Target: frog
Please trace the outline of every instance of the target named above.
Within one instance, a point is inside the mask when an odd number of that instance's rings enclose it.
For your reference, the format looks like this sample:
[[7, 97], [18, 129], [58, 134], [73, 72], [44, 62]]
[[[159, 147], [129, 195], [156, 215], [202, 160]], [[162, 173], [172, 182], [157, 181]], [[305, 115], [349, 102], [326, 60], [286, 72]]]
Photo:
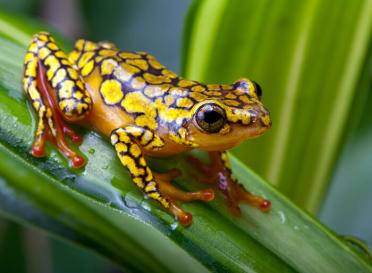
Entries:
[[[181, 207], [184, 202], [214, 200], [216, 189], [222, 194], [228, 206], [234, 214], [240, 215], [240, 203], [247, 203], [265, 212], [269, 211], [271, 204], [269, 200], [248, 191], [233, 175], [228, 157], [227, 150], [248, 139], [260, 136], [270, 129], [272, 124], [269, 112], [261, 101], [262, 89], [256, 82], [243, 77], [231, 84], [205, 84], [181, 77], [161, 64], [155, 57], [145, 52], [119, 50], [115, 44], [106, 41], [94, 42], [83, 39], [77, 40], [72, 51], [66, 54], [58, 45], [50, 33], [40, 32], [33, 35], [24, 58], [23, 88], [29, 101], [37, 116], [36, 128], [31, 150], [32, 156], [39, 158], [46, 156], [45, 145], [50, 141], [68, 161], [71, 168], [83, 168], [86, 162], [83, 156], [71, 146], [71, 142], [81, 144], [84, 139], [72, 126], [82, 126], [94, 131], [111, 142], [119, 161], [130, 174], [132, 180], [147, 198], [154, 200], [178, 221], [187, 226], [193, 222], [193, 215]], [[196, 148], [208, 153], [209, 159], [208, 163], [190, 155], [187, 160], [201, 175], [197, 179], [209, 185], [201, 190], [187, 192], [176, 187], [171, 182], [181, 174], [178, 169], [172, 169], [167, 172], [159, 173], [150, 168], [147, 160], [152, 157], [167, 157], [187, 152]]]

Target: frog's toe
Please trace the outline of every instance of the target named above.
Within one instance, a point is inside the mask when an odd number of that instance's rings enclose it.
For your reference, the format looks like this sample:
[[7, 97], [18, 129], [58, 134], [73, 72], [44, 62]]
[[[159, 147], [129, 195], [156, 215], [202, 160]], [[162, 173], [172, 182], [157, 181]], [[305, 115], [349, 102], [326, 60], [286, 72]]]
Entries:
[[184, 210], [179, 206], [175, 203], [171, 202], [170, 205], [169, 209], [170, 211], [182, 224], [187, 226], [191, 224], [193, 219], [192, 214]]
[[81, 144], [83, 139], [81, 135], [77, 133], [72, 129], [65, 124], [63, 123], [61, 124], [63, 132], [63, 133], [70, 137], [71, 141], [77, 144]]
[[154, 174], [159, 185], [159, 189], [162, 195], [167, 197], [169, 199], [175, 201], [181, 201], [185, 202], [197, 200], [206, 201], [210, 201], [214, 199], [214, 190], [209, 188], [197, 191], [190, 192], [186, 192], [179, 189], [171, 184], [171, 177], [174, 178], [176, 173], [168, 173], [162, 174], [154, 173]]
[[183, 209], [179, 204], [178, 206], [178, 201], [185, 202], [193, 201], [197, 200], [202, 201], [210, 201], [214, 199], [214, 191], [210, 188], [197, 191], [189, 192], [182, 191], [171, 184], [171, 180], [179, 176], [182, 173], [177, 169], [173, 169], [166, 173], [161, 173], [161, 174], [153, 172], [157, 183], [159, 187], [159, 191], [160, 195], [164, 197], [169, 203], [168, 209], [182, 224], [187, 225], [191, 224], [192, 220], [192, 215], [188, 212]]
[[267, 212], [270, 210], [271, 206], [271, 201], [268, 200], [263, 198], [263, 197], [251, 194], [249, 191], [245, 190], [243, 186], [239, 184], [237, 187], [238, 200], [240, 200], [253, 206], [259, 209], [263, 212]]

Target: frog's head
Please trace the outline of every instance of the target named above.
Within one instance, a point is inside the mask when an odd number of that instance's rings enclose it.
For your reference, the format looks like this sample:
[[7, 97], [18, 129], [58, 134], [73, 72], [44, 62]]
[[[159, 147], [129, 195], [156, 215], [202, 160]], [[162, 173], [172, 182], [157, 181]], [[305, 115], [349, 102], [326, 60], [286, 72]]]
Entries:
[[262, 91], [258, 84], [248, 79], [241, 79], [232, 84], [216, 91], [211, 91], [211, 95], [205, 100], [201, 101], [194, 105], [192, 119], [188, 126], [188, 131], [192, 137], [192, 141], [201, 149], [209, 151], [229, 149], [246, 139], [256, 137], [264, 133], [271, 128], [271, 121], [269, 112], [264, 106], [261, 101]]

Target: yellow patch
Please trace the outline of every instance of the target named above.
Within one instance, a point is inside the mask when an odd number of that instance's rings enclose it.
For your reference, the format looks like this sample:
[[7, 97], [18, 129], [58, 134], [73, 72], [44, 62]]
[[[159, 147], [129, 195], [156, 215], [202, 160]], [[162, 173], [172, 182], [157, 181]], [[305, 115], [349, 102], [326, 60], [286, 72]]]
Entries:
[[144, 157], [140, 157], [139, 162], [140, 165], [144, 167], [147, 165], [145, 160]]
[[84, 44], [85, 40], [81, 39], [80, 39], [76, 41], [74, 46], [78, 51], [82, 51], [83, 49]]
[[205, 90], [205, 88], [204, 87], [200, 85], [197, 85], [193, 87], [192, 86], [191, 90], [197, 92], [201, 92]]
[[56, 88], [57, 85], [65, 79], [66, 75], [66, 70], [62, 68], [60, 68], [55, 75], [52, 80], [52, 87], [55, 88]]
[[119, 103], [122, 99], [124, 95], [121, 89], [121, 83], [116, 80], [106, 80], [102, 83], [100, 91], [104, 99], [105, 103], [109, 105], [113, 105]]
[[35, 58], [34, 60], [29, 63], [26, 68], [25, 75], [26, 76], [36, 77], [37, 73], [37, 62]]
[[155, 182], [153, 181], [152, 181], [148, 183], [145, 188], [145, 192], [149, 192], [158, 190], [157, 189], [157, 186]]
[[[79, 57], [81, 53], [76, 51], [73, 51], [69, 54], [68, 59], [69, 59], [71, 63], [76, 63], [76, 62]], [[56, 56], [60, 57], [57, 54], [63, 55], [65, 54], [61, 51], [56, 52], [56, 55]], [[61, 52], [63, 53], [60, 53]]]
[[138, 116], [135, 120], [136, 125], [142, 127], [147, 127], [152, 130], [155, 130], [157, 128], [157, 124], [155, 119], [144, 115], [140, 115], [142, 116]]
[[76, 84], [80, 90], [85, 90], [85, 86], [83, 82], [81, 80], [77, 80], [76, 83]]
[[193, 103], [190, 99], [185, 97], [186, 98], [179, 98], [177, 101], [177, 106], [180, 107], [189, 108], [193, 106]]
[[113, 71], [118, 64], [114, 59], [107, 59], [103, 61], [101, 65], [101, 74], [104, 75], [109, 75], [113, 73]]
[[230, 85], [225, 84], [221, 85], [221, 88], [224, 90], [229, 91], [227, 90], [232, 90], [233, 88], [233, 86], [231, 85]]
[[208, 96], [205, 95], [201, 93], [197, 92], [191, 92], [190, 95], [190, 97], [200, 102], [201, 101], [208, 99]]
[[191, 113], [189, 110], [185, 109], [182, 109], [170, 108], [163, 111], [159, 111], [160, 118], [163, 120], [168, 122], [177, 121], [177, 119], [181, 119], [184, 117], [190, 117]]
[[94, 52], [85, 52], [81, 57], [78, 63], [78, 67], [82, 68], [83, 67], [92, 59], [95, 54]]
[[127, 152], [128, 148], [126, 144], [120, 142], [116, 144], [115, 147], [116, 151], [119, 153]]
[[46, 58], [46, 56], [47, 56], [52, 52], [46, 47], [42, 47], [39, 51], [39, 53], [38, 51], [39, 56], [42, 60]]
[[94, 61], [92, 60], [86, 64], [81, 71], [81, 75], [84, 77], [88, 75], [93, 71], [94, 67]]
[[101, 49], [103, 50], [99, 50], [99, 55], [107, 57], [111, 57], [116, 55], [117, 54], [117, 50], [109, 49]]
[[33, 106], [35, 109], [39, 109], [40, 105], [39, 101], [35, 101], [33, 102]]
[[221, 92], [217, 91], [204, 91], [204, 94], [208, 96], [218, 96], [216, 97], [221, 96]]
[[140, 156], [142, 152], [138, 145], [136, 144], [132, 144], [130, 148], [130, 154], [136, 158]]
[[140, 188], [142, 189], [144, 187], [144, 183], [142, 178], [138, 177], [134, 177], [136, 178], [133, 178], [133, 182]]
[[32, 43], [29, 47], [28, 49], [30, 52], [37, 53], [38, 49], [38, 45], [36, 43]]
[[79, 91], [76, 91], [73, 93], [73, 97], [77, 99], [77, 100], [81, 100], [83, 98], [84, 94], [83, 93]]
[[74, 82], [70, 80], [67, 80], [61, 83], [61, 87], [59, 91], [59, 94], [60, 98], [70, 98], [72, 95], [73, 90], [74, 86]]
[[74, 110], [75, 101], [72, 99], [66, 99], [68, 100], [64, 100], [59, 103], [59, 107], [64, 111], [64, 113], [68, 115], [71, 114], [72, 110], [73, 108]]
[[171, 95], [166, 95], [168, 96], [165, 96], [164, 100], [166, 105], [168, 106], [172, 105], [175, 101], [175, 97]]
[[143, 132], [143, 128], [142, 128], [135, 126], [130, 126], [126, 127], [130, 134], [135, 137], [139, 137], [142, 133]]
[[155, 137], [149, 144], [144, 147], [148, 149], [156, 150], [164, 146], [164, 143], [161, 138], [155, 135]]
[[170, 82], [170, 79], [163, 76], [157, 76], [150, 73], [144, 73], [144, 78], [148, 83], [153, 84], [158, 84]]
[[87, 104], [78, 102], [76, 105], [76, 109], [79, 116], [86, 112], [86, 110], [90, 107]]
[[216, 84], [209, 84], [211, 85], [207, 85], [207, 89], [210, 90], [220, 90], [221, 89], [220, 85]]
[[120, 154], [119, 157], [123, 165], [126, 166], [131, 174], [132, 175], [136, 177], [140, 176], [145, 174], [144, 169], [141, 167], [138, 168], [134, 159], [131, 157], [127, 155], [121, 156]]
[[271, 120], [269, 115], [264, 115], [266, 116], [261, 117], [261, 120], [264, 125], [268, 126], [270, 124]]
[[129, 136], [124, 132], [118, 132], [119, 134], [119, 140], [122, 142], [126, 143], [130, 143], [131, 141]]
[[39, 34], [38, 37], [39, 40], [47, 42], [49, 39], [47, 35], [43, 33], [44, 34]]
[[238, 107], [240, 104], [238, 101], [234, 100], [225, 99], [224, 101], [223, 99], [223, 103], [230, 106]]
[[[48, 72], [51, 71], [54, 73], [59, 67], [60, 69], [60, 64], [58, 59], [53, 55], [51, 55], [46, 58], [45, 63], [46, 65], [50, 66], [48, 70]], [[48, 79], [50, 79], [49, 76]]]
[[49, 49], [53, 50], [54, 51], [58, 50], [59, 49], [57, 45], [54, 43], [48, 43], [47, 45]]
[[177, 76], [175, 73], [167, 69], [163, 69], [162, 72], [163, 75], [171, 78], [176, 78]]
[[143, 96], [141, 92], [131, 92], [126, 95], [121, 104], [124, 109], [129, 113], [142, 113], [149, 118], [154, 118], [156, 117], [156, 113], [155, 108], [152, 101], [147, 98]]
[[231, 130], [231, 129], [230, 125], [226, 124], [225, 124], [222, 129], [221, 129], [219, 133], [222, 135], [224, 135], [230, 132]]
[[29, 95], [32, 100], [36, 100], [40, 98], [40, 95], [38, 91], [35, 86], [36, 85], [31, 85], [29, 89], [27, 90]]
[[29, 52], [25, 55], [24, 63], [26, 63], [30, 61], [35, 57], [33, 53]]
[[142, 59], [128, 59], [130, 60], [126, 60], [126, 63], [137, 66], [139, 68], [144, 71], [148, 70], [148, 65], [146, 61]]
[[230, 99], [235, 99], [238, 97], [236, 95], [230, 92], [231, 93], [226, 94], [225, 97], [225, 98]]
[[73, 68], [69, 68], [67, 69], [70, 77], [71, 78], [74, 80], [78, 79], [79, 76], [76, 70], [72, 69]]
[[119, 72], [120, 70], [120, 74], [123, 74], [120, 78], [126, 81], [128, 81], [132, 76], [133, 75], [141, 71], [140, 70], [140, 69], [134, 66], [124, 63], [123, 62], [122, 67], [124, 69], [120, 69], [116, 70]]
[[95, 43], [88, 41], [85, 40], [84, 51], [92, 51], [96, 49], [97, 49], [97, 45]]
[[149, 58], [149, 62], [152, 67], [156, 69], [161, 69], [166, 68], [161, 64], [156, 60], [156, 59], [151, 56], [153, 58]]
[[122, 52], [118, 54], [120, 55], [119, 56], [124, 59], [132, 59], [141, 58], [141, 56], [137, 54], [128, 52]]
[[145, 130], [143, 136], [141, 138], [141, 143], [142, 145], [146, 144], [152, 139], [154, 134], [150, 131], [149, 130]]
[[178, 86], [183, 87], [188, 87], [196, 84], [196, 82], [188, 80], [183, 79], [178, 82]]
[[245, 103], [251, 103], [252, 102], [247, 96], [243, 95], [241, 96], [239, 96], [239, 100]]
[[66, 59], [62, 59], [60, 60], [63, 65], [66, 65], [71, 66], [71, 63]]

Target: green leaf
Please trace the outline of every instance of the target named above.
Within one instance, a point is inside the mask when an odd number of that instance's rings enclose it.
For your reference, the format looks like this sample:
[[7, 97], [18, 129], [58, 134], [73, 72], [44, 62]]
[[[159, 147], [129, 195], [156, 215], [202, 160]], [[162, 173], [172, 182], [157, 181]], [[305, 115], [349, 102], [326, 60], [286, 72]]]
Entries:
[[[20, 80], [22, 61], [26, 48], [25, 40], [16, 37], [31, 37], [32, 33], [14, 25], [4, 17], [0, 17], [0, 25], [8, 24], [14, 28], [0, 29], [0, 206], [2, 213], [19, 221], [32, 224], [49, 231], [50, 233], [85, 246], [134, 272], [329, 272], [372, 272], [372, 267], [369, 261], [308, 215], [300, 210], [254, 173], [232, 156], [233, 171], [243, 185], [253, 192], [264, 196], [273, 202], [273, 209], [266, 215], [251, 207], [242, 205], [242, 216], [238, 218], [231, 216], [220, 196], [210, 203], [197, 202], [185, 204], [184, 208], [194, 214], [194, 223], [188, 228], [181, 226], [167, 213], [155, 203], [144, 198], [121, 165], [109, 143], [94, 132], [84, 131], [84, 140], [79, 149], [89, 161], [84, 170], [74, 171], [68, 168], [65, 160], [52, 146], [48, 147], [48, 158], [36, 159], [29, 154], [35, 127], [35, 117], [21, 89]], [[194, 171], [187, 165], [184, 154], [171, 159], [162, 159], [152, 162], [153, 167], [160, 171], [176, 167], [182, 170], [183, 176], [176, 181], [179, 186], [188, 190], [200, 187], [192, 178]], [[16, 38], [9, 39], [14, 31]]]
[[236, 155], [303, 208], [312, 212], [317, 211], [328, 185], [341, 144], [345, 137], [345, 132], [350, 130], [348, 119], [362, 104], [353, 104], [355, 93], [362, 97], [370, 89], [366, 88], [372, 80], [370, 76], [364, 88], [358, 85], [372, 40], [372, 1], [368, 0], [347, 1], [315, 0], [298, 1], [292, 0], [275, 1], [217, 0], [194, 1], [198, 7], [189, 15], [193, 23], [186, 26], [185, 47], [187, 51], [184, 57], [185, 63], [184, 69], [186, 77], [207, 82], [224, 82], [229, 83], [243, 76], [251, 78], [260, 83], [264, 91], [263, 101], [272, 114], [273, 124], [271, 132], [260, 138], [245, 143], [233, 151]]

